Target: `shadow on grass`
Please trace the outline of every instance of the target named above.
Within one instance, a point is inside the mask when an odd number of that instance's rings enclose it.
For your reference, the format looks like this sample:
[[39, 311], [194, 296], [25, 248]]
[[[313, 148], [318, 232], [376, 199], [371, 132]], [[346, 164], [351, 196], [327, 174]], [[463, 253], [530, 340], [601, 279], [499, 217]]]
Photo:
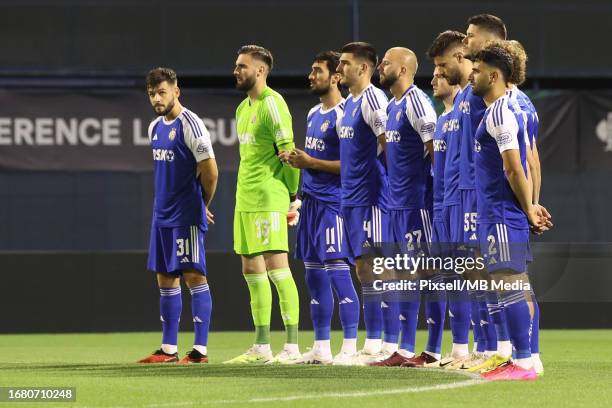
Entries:
[[301, 365], [287, 366], [277, 365], [273, 366], [257, 365], [239, 366], [216, 364], [182, 366], [173, 364], [33, 364], [0, 364], [0, 369], [6, 373], [12, 372], [19, 373], [34, 372], [39, 376], [55, 375], [64, 376], [113, 377], [136, 377], [167, 376], [189, 378], [217, 377], [240, 378], [275, 378], [290, 379], [294, 378], [327, 379], [351, 379], [402, 380], [419, 381], [453, 382], [467, 377], [462, 373], [455, 373], [444, 370], [430, 370], [378, 367], [365, 367], [315, 366]]

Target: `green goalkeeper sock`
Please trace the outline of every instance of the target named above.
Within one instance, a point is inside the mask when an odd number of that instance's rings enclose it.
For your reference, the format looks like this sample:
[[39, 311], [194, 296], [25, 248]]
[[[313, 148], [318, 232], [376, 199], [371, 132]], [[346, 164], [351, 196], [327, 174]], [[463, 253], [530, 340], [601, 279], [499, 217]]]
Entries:
[[255, 344], [270, 344], [270, 325], [272, 301], [271, 288], [268, 277], [265, 273], [243, 274], [249, 289], [251, 310], [252, 316], [256, 331], [256, 335]]
[[281, 268], [268, 271], [270, 278], [275, 285], [279, 298], [281, 314], [285, 327], [287, 339], [285, 343], [293, 344], [297, 344], [298, 340], [299, 306], [299, 299], [296, 285], [289, 268]]

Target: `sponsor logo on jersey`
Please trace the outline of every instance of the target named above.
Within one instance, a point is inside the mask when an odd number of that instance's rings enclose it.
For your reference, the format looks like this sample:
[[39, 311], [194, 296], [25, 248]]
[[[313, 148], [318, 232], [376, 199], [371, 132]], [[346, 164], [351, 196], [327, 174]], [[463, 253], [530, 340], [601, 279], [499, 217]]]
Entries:
[[172, 162], [174, 159], [174, 154], [173, 150], [169, 149], [153, 149], [152, 152], [154, 161], [163, 161]]
[[597, 124], [596, 129], [596, 134], [600, 141], [606, 144], [604, 148], [604, 152], [612, 152], [612, 112], [607, 113], [607, 118], [603, 119]]
[[421, 133], [431, 133], [435, 131], [435, 124], [433, 123], [426, 123], [421, 126]]
[[168, 135], [169, 140], [172, 141], [175, 139], [176, 135], [176, 128], [172, 128]]
[[309, 129], [312, 125], [312, 121], [309, 121], [307, 126]]
[[455, 118], [456, 119], [450, 119], [447, 123], [446, 129], [443, 131], [447, 132], [446, 131], [450, 132], [457, 131], [460, 129], [459, 122], [459, 120]]
[[156, 133], [152, 139], [154, 141], [158, 140], [158, 136]]
[[189, 258], [185, 256], [185, 257], [182, 258], [180, 262], [181, 264], [185, 263], [189, 263], [190, 262]]
[[354, 130], [352, 127], [348, 126], [342, 126], [338, 135], [340, 139], [352, 139], [354, 136]]
[[248, 133], [244, 133], [246, 134], [240, 134], [238, 135], [238, 139], [240, 144], [254, 144], [255, 142], [255, 138], [252, 134]]
[[283, 129], [277, 129], [275, 133], [275, 139], [278, 141], [285, 139], [285, 133]]
[[321, 132], [325, 132], [329, 127], [330, 126], [330, 122], [331, 121], [327, 120], [325, 121], [324, 121], [320, 128]]
[[327, 250], [326, 249], [326, 253], [334, 253], [336, 252], [333, 246], [329, 246]]
[[350, 298], [346, 297], [338, 302], [340, 303], [338, 304], [346, 304], [353, 303], [353, 302]]
[[250, 124], [254, 124], [255, 123], [257, 118], [256, 114], [254, 114], [251, 118], [250, 122], [252, 123]]
[[396, 114], [396, 121], [399, 121], [401, 116], [401, 111], [398, 111]]
[[511, 132], [504, 132], [500, 134], [499, 134], [496, 139], [499, 146], [502, 146], [511, 142], [512, 138], [512, 135], [509, 133]]
[[395, 130], [389, 130], [385, 132], [385, 138], [387, 143], [392, 143], [394, 142], [399, 143], [401, 140], [401, 134], [399, 131]]
[[434, 151], [437, 152], [445, 152], [447, 147], [446, 145], [446, 141], [441, 139], [434, 139], [433, 142]]
[[307, 149], [319, 151], [325, 151], [326, 147], [325, 142], [321, 139], [315, 137], [309, 136], [307, 136], [305, 140], [305, 148]]
[[355, 107], [352, 112], [352, 116], [354, 117], [356, 115], [358, 108], [359, 107]]
[[197, 153], [201, 154], [207, 152], [208, 152], [208, 146], [204, 143], [199, 143], [196, 150], [197, 152]]

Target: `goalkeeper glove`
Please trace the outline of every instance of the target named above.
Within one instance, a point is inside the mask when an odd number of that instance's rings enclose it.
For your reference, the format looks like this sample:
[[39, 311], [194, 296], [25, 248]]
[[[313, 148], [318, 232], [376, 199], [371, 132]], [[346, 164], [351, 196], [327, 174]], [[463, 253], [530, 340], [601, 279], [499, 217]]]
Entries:
[[287, 222], [289, 226], [294, 226], [298, 224], [300, 214], [299, 213], [299, 209], [301, 208], [302, 202], [299, 198], [296, 198], [295, 200], [290, 203], [290, 205], [287, 216]]

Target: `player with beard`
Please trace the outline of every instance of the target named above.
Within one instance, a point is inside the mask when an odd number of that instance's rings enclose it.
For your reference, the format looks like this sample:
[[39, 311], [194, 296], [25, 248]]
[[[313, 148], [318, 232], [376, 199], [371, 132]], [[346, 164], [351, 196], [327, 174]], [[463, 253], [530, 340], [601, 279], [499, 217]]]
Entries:
[[[458, 250], [463, 242], [464, 224], [463, 215], [461, 211], [461, 197], [459, 188], [460, 164], [463, 113], [461, 109], [465, 110], [466, 104], [460, 102], [464, 101], [468, 84], [468, 77], [471, 71], [471, 62], [465, 58], [462, 42], [465, 35], [456, 31], [446, 31], [439, 34], [432, 44], [427, 53], [441, 75], [445, 76], [450, 86], [459, 86], [461, 90], [457, 94], [454, 101], [453, 110], [448, 114], [445, 134], [446, 138], [445, 142], [446, 152], [443, 174], [443, 181], [444, 193], [442, 199], [442, 210], [439, 214], [445, 216], [443, 222], [448, 235], [450, 250], [455, 256], [464, 256]], [[468, 346], [471, 307], [468, 292], [463, 290], [447, 291], [447, 299], [449, 307], [450, 326], [453, 337], [453, 343], [451, 353], [431, 365], [446, 368], [461, 364], [470, 357]], [[462, 279], [460, 275], [450, 270], [445, 279], [448, 283]]]
[[[413, 83], [419, 62], [414, 52], [406, 48], [396, 47], [387, 51], [379, 66], [380, 84], [389, 89], [394, 98], [387, 104], [386, 147], [387, 173], [389, 182], [389, 210], [391, 235], [394, 243], [399, 244], [399, 252], [415, 258], [429, 252], [427, 246], [431, 240], [431, 223], [429, 211], [426, 204], [426, 189], [427, 179], [431, 171], [431, 158], [433, 154], [433, 138], [437, 117], [430, 99]], [[420, 367], [426, 363], [431, 363], [440, 359], [440, 345], [444, 322], [444, 311], [446, 304], [437, 301], [427, 293], [426, 316], [430, 329], [430, 342], [426, 351], [415, 357], [415, 341], [420, 301], [419, 290], [399, 292], [399, 318], [401, 326], [401, 339], [398, 351], [385, 360], [371, 365], [389, 366]], [[441, 277], [438, 273], [426, 278], [441, 284]], [[411, 275], [402, 279], [415, 278], [424, 271], [410, 271]], [[398, 278], [409, 271], [397, 271]]]
[[207, 344], [212, 303], [206, 273], [204, 239], [209, 223], [214, 223], [212, 214], [208, 209], [216, 190], [218, 172], [209, 133], [198, 115], [183, 107], [178, 99], [180, 95], [175, 71], [168, 68], [155, 68], [146, 75], [146, 87], [151, 105], [158, 116], [149, 126], [148, 135], [153, 152], [155, 192], [148, 262], [148, 269], [156, 272], [160, 295], [160, 316], [163, 334], [161, 348], [138, 362], [143, 363], [165, 363], [178, 361], [177, 340], [182, 304], [180, 279], [181, 275], [192, 296], [191, 305], [195, 336], [193, 348], [180, 362], [184, 364], [193, 363], [208, 363]]
[[[551, 217], [546, 208], [539, 204], [541, 181], [541, 172], [539, 156], [536, 141], [539, 126], [537, 113], [533, 104], [527, 95], [517, 88], [525, 81], [527, 56], [524, 49], [518, 41], [505, 41], [507, 35], [506, 28], [502, 20], [495, 16], [486, 14], [472, 16], [468, 20], [467, 34], [464, 41], [468, 54], [474, 55], [486, 46], [501, 46], [512, 55], [514, 64], [512, 74], [509, 80], [507, 92], [509, 97], [510, 106], [515, 110], [521, 110], [525, 116], [528, 136], [527, 160], [529, 167], [529, 176], [532, 185], [533, 203], [548, 220], [544, 230], [552, 226]], [[499, 355], [508, 357], [510, 343], [508, 336], [503, 308], [496, 299], [496, 294], [490, 290], [487, 294], [487, 305], [492, 320], [495, 324], [495, 329], [498, 343]], [[532, 349], [537, 374], [543, 374], [543, 366], [539, 356], [539, 308], [535, 295], [532, 290], [531, 297], [531, 302], [535, 312], [531, 339]], [[488, 369], [500, 364], [504, 359], [497, 356], [493, 356], [475, 369]], [[543, 231], [533, 231], [539, 235]]]
[[478, 213], [478, 230], [481, 250], [493, 283], [519, 284], [520, 289], [515, 288], [498, 290], [499, 301], [504, 305], [508, 331], [516, 355], [512, 362], [482, 374], [483, 378], [490, 380], [534, 380], [537, 376], [531, 356], [530, 329], [533, 311], [527, 300], [529, 298], [527, 269], [529, 226], [533, 226], [537, 231], [546, 227], [547, 219], [532, 202], [532, 189], [527, 177], [526, 149], [528, 137], [525, 133], [526, 126], [522, 112], [511, 110], [506, 92], [513, 67], [513, 56], [501, 47], [489, 47], [473, 55], [474, 65], [470, 78], [474, 94], [482, 97], [488, 107], [476, 132], [474, 146], [474, 156]]
[[[239, 48], [234, 73], [237, 88], [248, 95], [236, 109], [236, 124], [240, 147], [240, 164], [238, 173], [234, 222], [234, 251], [241, 256], [243, 275], [249, 288], [251, 309], [256, 335], [254, 344], [246, 353], [225, 362], [229, 364], [243, 364], [265, 362], [291, 364], [301, 359], [297, 340], [299, 315], [299, 301], [297, 289], [288, 264], [288, 238], [287, 223], [296, 224], [300, 202], [297, 198], [300, 171], [282, 163], [277, 154], [294, 149], [291, 115], [281, 95], [267, 86], [267, 77], [273, 66], [273, 55], [265, 48], [253, 44]], [[274, 284], [278, 294], [282, 319], [285, 325], [286, 341], [282, 351], [273, 358], [270, 346], [270, 324], [272, 300], [269, 278]]]
[[[302, 169], [302, 206], [300, 219], [297, 228], [297, 240], [295, 257], [304, 261], [306, 282], [311, 296], [310, 308], [315, 334], [314, 346], [311, 351], [304, 353], [301, 362], [312, 364], [342, 363], [355, 354], [359, 316], [359, 300], [352, 281], [348, 259], [348, 250], [345, 238], [346, 234], [340, 207], [340, 157], [338, 132], [343, 113], [344, 103], [339, 86], [340, 74], [336, 73], [340, 54], [331, 50], [316, 54], [309, 77], [311, 91], [321, 101], [308, 112], [305, 148], [281, 153], [281, 158], [296, 168]], [[330, 329], [334, 306], [334, 291], [338, 300], [340, 318], [344, 334], [344, 340], [340, 353], [333, 360], [330, 345]]]
[[[360, 42], [352, 42], [343, 47], [337, 71], [341, 74], [341, 83], [349, 88], [350, 95], [345, 102], [344, 112], [339, 133], [341, 166], [341, 206], [346, 232], [346, 239], [349, 249], [349, 255], [355, 259], [357, 277], [362, 287], [364, 320], [366, 329], [366, 340], [363, 349], [351, 360], [352, 364], [362, 365], [385, 359], [397, 350], [397, 340], [399, 329], [398, 312], [397, 308], [382, 308], [382, 288], [377, 286], [375, 282], [390, 279], [390, 272], [378, 276], [373, 273], [373, 258], [380, 250], [384, 242], [390, 242], [388, 238], [387, 185], [385, 170], [378, 156], [379, 149], [385, 144], [385, 134], [387, 97], [384, 92], [371, 84], [371, 78], [376, 68], [378, 60], [375, 49], [371, 44]], [[386, 334], [384, 343], [380, 340], [384, 328]]]

